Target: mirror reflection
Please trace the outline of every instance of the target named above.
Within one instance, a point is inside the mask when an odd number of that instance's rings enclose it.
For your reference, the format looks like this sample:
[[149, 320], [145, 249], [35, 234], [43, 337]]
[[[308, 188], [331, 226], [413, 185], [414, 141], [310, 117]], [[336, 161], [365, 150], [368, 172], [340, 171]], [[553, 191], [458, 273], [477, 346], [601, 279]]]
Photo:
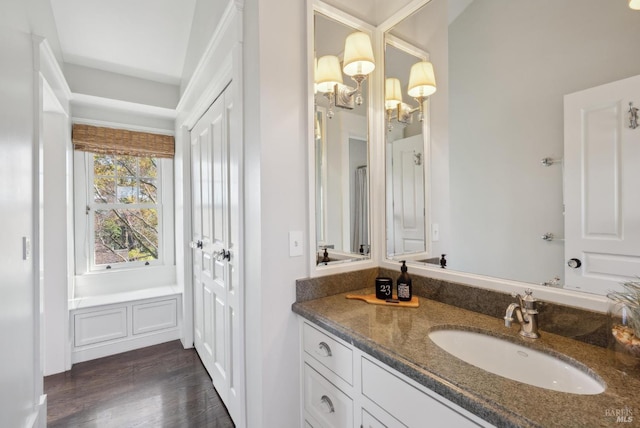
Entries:
[[314, 15], [315, 101], [314, 125], [316, 236], [317, 249], [316, 258], [317, 266], [369, 258], [370, 246], [368, 154], [368, 77], [376, 66], [370, 36], [317, 11]]
[[[589, 112], [590, 124], [605, 126], [605, 115], [611, 128], [596, 128], [602, 137], [589, 139], [588, 149], [601, 155], [589, 157], [585, 150], [570, 151], [571, 115], [564, 102], [595, 87], [612, 94], [609, 84], [640, 74], [640, 61], [636, 41], [640, 39], [640, 13], [629, 8], [626, 1], [579, 0], [522, 2], [506, 2], [502, 0], [433, 0], [389, 32], [428, 52], [438, 74], [438, 92], [429, 102], [430, 123], [428, 133], [430, 155], [426, 185], [430, 217], [425, 222], [426, 248], [432, 258], [447, 253], [447, 269], [605, 295], [624, 279], [640, 274], [640, 241], [629, 242], [635, 236], [640, 210], [632, 189], [638, 178], [627, 173], [638, 168], [628, 163], [635, 155], [640, 132], [630, 133], [627, 123], [628, 103], [640, 104], [639, 94], [632, 89], [596, 104], [574, 108]], [[388, 237], [388, 255], [400, 256]]]
[[[425, 234], [425, 226], [428, 222], [426, 213], [425, 166], [428, 162], [423, 129], [425, 125], [424, 103], [409, 97], [409, 87], [418, 80], [416, 69], [426, 63], [427, 54], [407, 43], [388, 34], [385, 38], [385, 105], [386, 135], [385, 139], [387, 220], [386, 229], [386, 245], [388, 257], [412, 255], [415, 260], [422, 256], [424, 261], [429, 261]], [[434, 85], [436, 79], [430, 79]]]

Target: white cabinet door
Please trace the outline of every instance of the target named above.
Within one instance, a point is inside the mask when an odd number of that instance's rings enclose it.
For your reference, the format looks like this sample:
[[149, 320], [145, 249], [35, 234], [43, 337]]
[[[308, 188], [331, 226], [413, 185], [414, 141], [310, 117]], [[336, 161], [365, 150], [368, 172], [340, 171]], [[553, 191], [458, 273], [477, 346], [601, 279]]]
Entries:
[[[638, 218], [640, 207], [638, 188], [640, 180], [640, 129], [629, 129], [629, 101], [640, 106], [640, 76], [629, 78], [565, 96], [565, 151], [564, 156], [565, 190], [565, 276], [566, 288], [602, 294], [616, 288], [621, 281], [635, 278], [640, 272], [640, 222]], [[571, 265], [567, 262], [576, 259]]]
[[230, 84], [199, 120], [191, 131], [192, 183], [192, 229], [194, 300], [194, 337], [195, 347], [212, 379], [214, 385], [234, 420], [241, 408], [238, 388], [243, 370], [239, 355], [243, 338], [240, 323], [239, 267], [236, 259], [239, 230], [239, 215], [238, 206], [239, 192], [238, 177], [239, 147], [232, 147], [233, 106], [232, 87]]

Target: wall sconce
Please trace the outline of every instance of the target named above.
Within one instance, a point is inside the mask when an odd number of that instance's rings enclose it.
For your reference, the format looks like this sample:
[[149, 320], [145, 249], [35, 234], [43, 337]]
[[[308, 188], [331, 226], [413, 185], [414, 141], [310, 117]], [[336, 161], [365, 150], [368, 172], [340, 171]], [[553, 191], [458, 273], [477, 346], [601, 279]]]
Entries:
[[[371, 42], [369, 35], [363, 32], [354, 32], [347, 37], [345, 41], [344, 58], [342, 70], [337, 56], [331, 55], [324, 56], [318, 59], [315, 71], [315, 90], [325, 95], [329, 100], [329, 108], [327, 112], [327, 117], [332, 118], [334, 114], [333, 106], [351, 109], [363, 103], [362, 92], [362, 83], [375, 68], [375, 64]], [[343, 84], [342, 72], [351, 77], [357, 84], [355, 90]]]
[[418, 117], [420, 122], [424, 121], [424, 103], [428, 96], [429, 96], [436, 92], [436, 87], [435, 76], [433, 66], [429, 61], [422, 61], [415, 64], [411, 67], [408, 89], [408, 95], [412, 97], [418, 101], [419, 116]]
[[640, 0], [629, 0], [629, 7], [634, 10], [640, 10]]
[[393, 128], [391, 121], [394, 119], [401, 123], [410, 123], [414, 112], [419, 111], [418, 120], [424, 122], [424, 103], [429, 96], [436, 92], [435, 76], [432, 63], [426, 61], [422, 61], [413, 65], [410, 72], [408, 89], [407, 93], [418, 102], [418, 107], [413, 108], [402, 101], [402, 96], [400, 82], [397, 78], [387, 78], [385, 82], [385, 109], [387, 113], [387, 118], [388, 124], [387, 128], [390, 132]]
[[356, 105], [361, 105], [363, 101], [361, 91], [362, 83], [366, 78], [375, 68], [375, 64], [371, 42], [369, 35], [363, 32], [354, 32], [347, 37], [345, 41], [344, 61], [343, 68], [344, 73], [350, 76], [357, 84], [356, 90], [349, 95], [356, 94], [355, 101]]
[[327, 117], [332, 118], [334, 114], [333, 107], [335, 103], [335, 97], [340, 87], [343, 83], [342, 74], [338, 57], [333, 55], [329, 55], [318, 58], [317, 65], [315, 72], [315, 89], [319, 92], [324, 94], [329, 100], [329, 108], [327, 111]]
[[411, 107], [404, 103], [402, 98], [401, 83], [399, 79], [395, 78], [387, 78], [385, 81], [385, 107], [387, 118], [387, 128], [389, 132], [393, 129], [392, 120], [396, 119], [398, 122], [405, 123], [409, 123], [411, 119]]

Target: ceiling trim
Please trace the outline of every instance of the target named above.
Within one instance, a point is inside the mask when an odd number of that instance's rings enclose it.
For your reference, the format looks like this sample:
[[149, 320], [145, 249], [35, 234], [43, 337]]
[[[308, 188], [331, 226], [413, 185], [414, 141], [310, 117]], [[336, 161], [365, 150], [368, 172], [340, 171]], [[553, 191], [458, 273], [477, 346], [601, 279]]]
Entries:
[[72, 97], [71, 102], [73, 106], [92, 107], [96, 107], [125, 112], [148, 117], [175, 120], [177, 113], [175, 109], [166, 108], [148, 105], [119, 100], [77, 93], [72, 93]]
[[[177, 105], [176, 110], [180, 111], [184, 109], [187, 102], [194, 94], [196, 83], [200, 81], [206, 70], [208, 65], [213, 61], [214, 54], [221, 44], [228, 30], [234, 23], [236, 15], [243, 11], [243, 5], [241, 1], [234, 0], [229, 2], [226, 8], [201, 57]], [[242, 43], [242, 28], [240, 28], [236, 34], [238, 42]]]

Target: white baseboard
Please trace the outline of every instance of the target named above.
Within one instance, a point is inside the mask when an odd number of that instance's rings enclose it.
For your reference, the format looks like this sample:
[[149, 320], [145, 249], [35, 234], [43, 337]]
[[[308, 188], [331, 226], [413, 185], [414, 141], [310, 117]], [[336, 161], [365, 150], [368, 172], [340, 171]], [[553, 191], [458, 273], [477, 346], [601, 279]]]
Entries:
[[145, 347], [159, 344], [174, 340], [180, 339], [180, 328], [173, 329], [146, 335], [129, 337], [110, 342], [105, 342], [74, 349], [71, 356], [72, 364], [91, 360], [121, 353]]
[[47, 394], [41, 395], [35, 412], [30, 419], [32, 420], [25, 426], [32, 428], [46, 428], [47, 424]]

